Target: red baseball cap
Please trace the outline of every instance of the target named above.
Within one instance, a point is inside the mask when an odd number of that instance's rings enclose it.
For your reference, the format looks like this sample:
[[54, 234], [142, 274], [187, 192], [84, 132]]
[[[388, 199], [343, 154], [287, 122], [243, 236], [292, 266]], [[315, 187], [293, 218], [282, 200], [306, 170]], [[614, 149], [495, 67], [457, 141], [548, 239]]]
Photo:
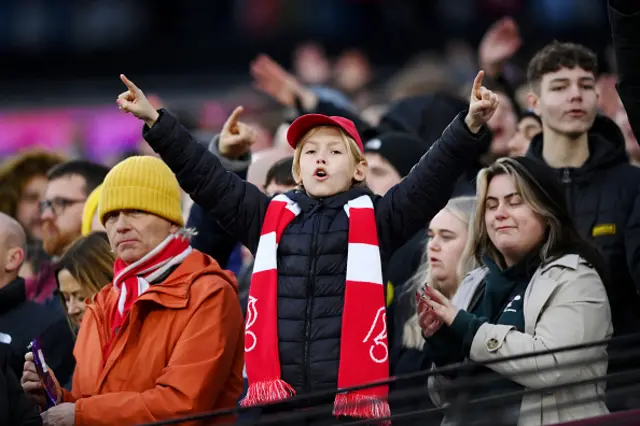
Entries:
[[336, 126], [340, 128], [356, 142], [361, 152], [364, 152], [364, 147], [355, 125], [351, 120], [338, 116], [328, 116], [320, 114], [306, 114], [298, 118], [292, 123], [287, 132], [287, 140], [291, 147], [295, 149], [297, 144], [306, 133], [313, 128], [321, 125]]

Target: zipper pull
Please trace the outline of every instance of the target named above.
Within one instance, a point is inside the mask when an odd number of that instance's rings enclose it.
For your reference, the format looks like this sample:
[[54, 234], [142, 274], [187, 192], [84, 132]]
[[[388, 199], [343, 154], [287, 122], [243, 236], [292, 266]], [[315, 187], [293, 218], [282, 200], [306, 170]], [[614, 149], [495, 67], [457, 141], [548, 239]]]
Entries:
[[568, 168], [564, 168], [566, 169], [563, 169], [563, 175], [561, 181], [565, 184], [570, 184], [571, 182], [570, 170]]

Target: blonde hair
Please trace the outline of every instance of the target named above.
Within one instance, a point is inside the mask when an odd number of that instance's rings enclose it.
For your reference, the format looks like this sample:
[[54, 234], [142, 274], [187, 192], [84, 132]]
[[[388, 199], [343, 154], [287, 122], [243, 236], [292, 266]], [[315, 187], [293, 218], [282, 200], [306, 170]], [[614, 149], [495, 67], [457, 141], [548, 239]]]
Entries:
[[[292, 170], [292, 174], [297, 184], [302, 188], [300, 161], [304, 144], [316, 133], [321, 130], [337, 129], [338, 130], [345, 145], [350, 162], [350, 164], [355, 165], [366, 161], [364, 154], [360, 149], [356, 141], [340, 128], [336, 126], [321, 125], [312, 128], [303, 136], [297, 144], [294, 154]], [[352, 183], [355, 185], [362, 183], [357, 181]]]
[[[416, 307], [416, 302], [413, 295], [418, 289], [427, 284], [441, 291], [442, 290], [437, 282], [432, 279], [429, 258], [429, 254], [425, 243], [425, 248], [420, 265], [414, 275], [410, 278], [406, 287], [411, 306]], [[442, 210], [449, 212], [462, 222], [470, 229], [471, 221], [475, 208], [476, 198], [472, 196], [463, 196], [452, 198]], [[421, 350], [424, 344], [424, 340], [421, 333], [421, 329], [419, 325], [417, 311], [405, 324], [403, 332], [403, 343], [405, 347], [414, 348]], [[456, 289], [466, 274], [475, 269], [477, 265], [473, 256], [465, 255], [466, 249], [459, 260], [456, 269]], [[448, 297], [453, 297], [451, 293]], [[469, 241], [469, 235], [466, 240]]]

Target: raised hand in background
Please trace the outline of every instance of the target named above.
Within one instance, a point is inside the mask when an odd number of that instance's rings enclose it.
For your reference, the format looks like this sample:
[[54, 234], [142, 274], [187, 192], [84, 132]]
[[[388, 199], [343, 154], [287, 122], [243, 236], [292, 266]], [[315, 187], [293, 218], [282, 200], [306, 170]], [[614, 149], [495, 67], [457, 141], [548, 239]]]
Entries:
[[244, 109], [242, 106], [237, 106], [225, 122], [219, 137], [219, 151], [222, 156], [229, 158], [237, 158], [241, 157], [247, 153], [255, 142], [257, 138], [257, 133], [252, 127], [238, 120]]
[[300, 99], [302, 106], [305, 110], [311, 110], [315, 108], [318, 100], [316, 95], [299, 81], [295, 77], [267, 55], [261, 53], [251, 64], [250, 69], [250, 73], [254, 81], [253, 82], [255, 88], [267, 95], [283, 106], [290, 107], [295, 106], [296, 99]]
[[504, 65], [518, 50], [523, 45], [518, 26], [514, 19], [510, 17], [505, 17], [495, 22], [485, 33], [480, 43], [478, 51], [480, 68], [486, 71], [487, 76], [494, 78], [501, 72]]

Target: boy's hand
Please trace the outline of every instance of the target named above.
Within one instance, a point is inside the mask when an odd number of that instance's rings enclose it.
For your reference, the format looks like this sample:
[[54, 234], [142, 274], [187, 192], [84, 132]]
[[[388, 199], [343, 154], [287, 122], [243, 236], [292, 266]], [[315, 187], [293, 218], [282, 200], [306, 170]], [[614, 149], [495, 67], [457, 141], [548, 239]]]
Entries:
[[152, 127], [158, 119], [159, 114], [151, 104], [142, 91], [131, 81], [123, 74], [121, 73], [120, 78], [127, 88], [128, 90], [120, 94], [117, 99], [117, 104], [121, 110], [130, 113], [140, 120], [144, 121], [147, 126]]
[[237, 158], [241, 157], [247, 153], [255, 142], [257, 137], [256, 131], [250, 126], [239, 121], [239, 116], [244, 110], [242, 106], [237, 106], [225, 122], [219, 137], [219, 151], [222, 156], [229, 158]]
[[482, 85], [484, 75], [484, 71], [480, 70], [477, 75], [474, 81], [471, 95], [468, 114], [465, 118], [465, 122], [467, 126], [472, 133], [478, 133], [483, 125], [493, 116], [499, 104], [499, 100], [497, 95]]

